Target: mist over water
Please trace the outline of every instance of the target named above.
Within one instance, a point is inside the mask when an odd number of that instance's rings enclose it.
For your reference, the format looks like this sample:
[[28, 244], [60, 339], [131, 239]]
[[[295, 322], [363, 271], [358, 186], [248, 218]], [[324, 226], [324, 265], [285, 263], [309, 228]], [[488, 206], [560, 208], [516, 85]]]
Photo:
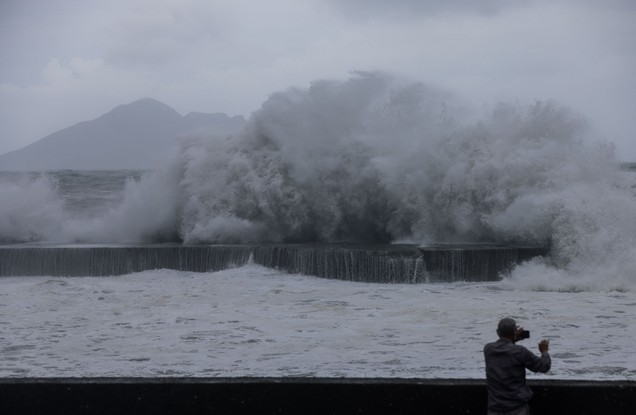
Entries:
[[482, 115], [469, 111], [458, 97], [436, 88], [375, 73], [360, 73], [345, 81], [316, 81], [308, 89], [292, 89], [274, 94], [254, 113], [242, 133], [227, 137], [194, 137], [183, 140], [180, 155], [162, 171], [125, 182], [122, 201], [88, 218], [68, 213], [53, 182], [47, 175], [17, 182], [0, 182], [0, 241], [138, 242], [177, 240], [191, 243], [298, 242], [408, 242], [420, 244], [488, 242], [523, 244], [550, 244], [552, 256], [517, 267], [510, 281], [537, 289], [585, 290], [590, 289], [629, 289], [635, 283], [636, 255], [636, 175], [619, 169], [612, 144], [591, 140], [585, 119], [551, 101], [528, 104], [499, 103]]

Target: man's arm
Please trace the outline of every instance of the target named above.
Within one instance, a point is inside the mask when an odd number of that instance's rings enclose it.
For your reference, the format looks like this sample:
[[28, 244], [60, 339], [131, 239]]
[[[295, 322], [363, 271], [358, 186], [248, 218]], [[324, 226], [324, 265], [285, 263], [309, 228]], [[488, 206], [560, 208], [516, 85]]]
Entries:
[[526, 349], [527, 351], [524, 364], [530, 370], [534, 372], [540, 372], [544, 373], [550, 370], [551, 364], [551, 360], [550, 356], [548, 352], [549, 346], [549, 340], [542, 340], [538, 345], [541, 356], [539, 357], [533, 354], [533, 353]]

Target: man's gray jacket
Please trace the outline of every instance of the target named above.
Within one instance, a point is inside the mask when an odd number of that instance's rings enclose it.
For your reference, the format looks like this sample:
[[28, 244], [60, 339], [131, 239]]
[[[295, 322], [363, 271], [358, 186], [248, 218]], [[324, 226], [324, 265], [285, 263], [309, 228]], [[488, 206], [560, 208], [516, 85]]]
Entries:
[[488, 409], [497, 412], [508, 412], [528, 403], [533, 394], [526, 382], [526, 368], [534, 372], [547, 372], [551, 366], [551, 359], [549, 353], [545, 352], [539, 357], [523, 346], [517, 345], [508, 339], [500, 338], [498, 341], [486, 344], [484, 350], [488, 395]]

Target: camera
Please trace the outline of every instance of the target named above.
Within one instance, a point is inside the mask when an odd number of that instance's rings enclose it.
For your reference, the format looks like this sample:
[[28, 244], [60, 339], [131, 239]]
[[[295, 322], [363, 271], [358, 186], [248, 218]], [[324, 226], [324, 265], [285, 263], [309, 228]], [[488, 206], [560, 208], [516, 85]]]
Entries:
[[519, 340], [528, 339], [530, 336], [530, 332], [527, 330], [520, 330], [517, 335]]

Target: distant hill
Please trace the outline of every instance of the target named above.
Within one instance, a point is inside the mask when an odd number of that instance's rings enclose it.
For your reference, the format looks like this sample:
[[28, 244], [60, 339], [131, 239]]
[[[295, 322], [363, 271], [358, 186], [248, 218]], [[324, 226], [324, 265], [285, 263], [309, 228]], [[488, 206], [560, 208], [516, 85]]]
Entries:
[[33, 171], [70, 169], [83, 170], [138, 169], [155, 169], [164, 164], [168, 156], [173, 153], [177, 145], [177, 137], [196, 132], [209, 132], [215, 134], [230, 134], [239, 130], [245, 125], [245, 119], [241, 116], [230, 117], [222, 113], [211, 114], [199, 113], [192, 113], [182, 116], [170, 107], [154, 99], [145, 98], [129, 104], [120, 106], [94, 120], [82, 122], [49, 135], [25, 147], [0, 156], [0, 171], [29, 170]]

